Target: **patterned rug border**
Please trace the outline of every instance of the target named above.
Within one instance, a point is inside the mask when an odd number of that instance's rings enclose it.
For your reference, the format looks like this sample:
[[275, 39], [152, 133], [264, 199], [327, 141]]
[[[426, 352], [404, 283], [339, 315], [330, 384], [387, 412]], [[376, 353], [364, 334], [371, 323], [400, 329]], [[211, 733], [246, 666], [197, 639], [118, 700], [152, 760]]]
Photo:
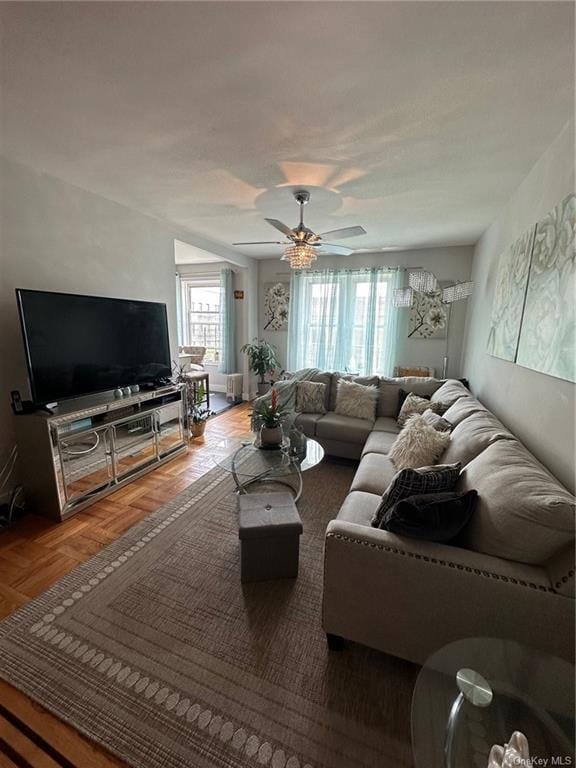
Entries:
[[[302, 764], [296, 755], [286, 756], [283, 750], [272, 748], [273, 739], [267, 740], [263, 735], [249, 734], [222, 715], [194, 703], [180, 691], [173, 691], [130, 666], [108, 656], [101, 650], [87, 645], [67, 631], [57, 629], [56, 621], [94, 588], [115, 572], [198, 502], [230, 478], [228, 473], [216, 466], [164, 505], [130, 528], [117, 539], [71, 571], [50, 588], [0, 622], [0, 639], [27, 622], [35, 622], [27, 629], [31, 634], [63, 650], [106, 675], [110, 682], [131, 687], [150, 701], [181, 718], [197, 728], [221, 739], [260, 763], [287, 768], [299, 768]], [[104, 747], [121, 759], [134, 766], [140, 768], [131, 754], [123, 753], [108, 744], [40, 698], [31, 687], [14, 683], [0, 664], [0, 677], [19, 688], [45, 708], [70, 725], [93, 742]], [[45, 613], [41, 619], [33, 621], [37, 613]], [[308, 762], [301, 768], [313, 768]]]

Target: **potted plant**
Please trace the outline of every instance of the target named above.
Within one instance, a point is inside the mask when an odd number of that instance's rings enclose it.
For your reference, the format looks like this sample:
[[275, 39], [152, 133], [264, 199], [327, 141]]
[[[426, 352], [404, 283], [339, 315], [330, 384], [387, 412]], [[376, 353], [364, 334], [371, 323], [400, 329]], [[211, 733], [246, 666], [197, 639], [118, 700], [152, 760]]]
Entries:
[[254, 424], [258, 425], [260, 429], [260, 442], [262, 447], [267, 448], [279, 447], [282, 443], [283, 435], [281, 423], [285, 416], [284, 409], [280, 406], [279, 401], [278, 393], [276, 389], [272, 389], [270, 401], [260, 404], [254, 412], [253, 416]]
[[276, 357], [276, 348], [263, 340], [255, 339], [251, 342], [246, 344], [241, 348], [241, 352], [247, 355], [250, 369], [259, 377], [258, 384], [258, 396], [265, 394], [268, 390], [269, 386], [265, 379], [266, 375], [278, 368], [279, 364]]
[[190, 413], [190, 430], [192, 438], [203, 436], [204, 434], [207, 419], [215, 412], [205, 407], [205, 389], [201, 382], [192, 394]]

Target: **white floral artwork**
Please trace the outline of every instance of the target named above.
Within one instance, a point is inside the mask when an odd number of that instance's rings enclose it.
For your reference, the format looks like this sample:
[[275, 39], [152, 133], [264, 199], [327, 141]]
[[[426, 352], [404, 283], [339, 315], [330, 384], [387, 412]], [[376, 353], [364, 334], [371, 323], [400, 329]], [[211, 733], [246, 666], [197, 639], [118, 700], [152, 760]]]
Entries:
[[277, 283], [264, 286], [264, 330], [275, 331], [280, 331], [287, 330], [288, 324], [289, 301], [290, 295], [288, 283], [277, 282]]
[[530, 264], [530, 260], [534, 238], [535, 226], [531, 228], [514, 242], [500, 257], [495, 288], [487, 348], [487, 352], [492, 355], [515, 363], [516, 358]]
[[411, 306], [408, 331], [408, 338], [421, 339], [435, 339], [446, 338], [447, 334], [450, 305], [441, 302], [442, 290], [426, 293], [414, 291], [413, 301]]
[[576, 196], [572, 194], [567, 197], [537, 224], [516, 361], [520, 365], [546, 374], [570, 381], [576, 381], [576, 312], [575, 308], [576, 280]]

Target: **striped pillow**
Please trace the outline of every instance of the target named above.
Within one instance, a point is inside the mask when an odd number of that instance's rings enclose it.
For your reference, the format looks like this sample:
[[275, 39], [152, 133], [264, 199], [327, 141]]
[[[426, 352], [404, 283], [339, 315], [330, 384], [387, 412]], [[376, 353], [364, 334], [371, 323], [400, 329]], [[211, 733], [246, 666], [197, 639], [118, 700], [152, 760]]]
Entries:
[[397, 473], [382, 497], [382, 501], [377, 509], [372, 522], [373, 527], [379, 527], [386, 512], [390, 509], [399, 501], [410, 496], [436, 492], [453, 491], [457, 482], [461, 467], [460, 463], [422, 467], [416, 469], [406, 468]]

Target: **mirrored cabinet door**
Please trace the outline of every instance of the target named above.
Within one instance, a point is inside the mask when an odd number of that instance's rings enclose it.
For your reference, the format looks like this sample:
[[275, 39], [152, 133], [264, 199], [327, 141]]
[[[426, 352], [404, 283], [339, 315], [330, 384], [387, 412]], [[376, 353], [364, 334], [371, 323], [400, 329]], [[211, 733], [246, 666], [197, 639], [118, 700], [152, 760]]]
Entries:
[[143, 465], [148, 464], [157, 457], [156, 431], [155, 426], [154, 412], [149, 412], [144, 414], [131, 417], [116, 424], [112, 427], [113, 433], [113, 451], [115, 475], [118, 480], [141, 469]]
[[55, 435], [54, 458], [59, 493], [64, 504], [68, 504], [79, 498], [104, 488], [113, 482], [113, 470], [110, 452], [110, 438], [109, 427], [104, 427], [81, 431], [77, 433], [57, 430]]
[[181, 446], [185, 439], [185, 427], [182, 408], [180, 403], [175, 403], [165, 406], [156, 412], [156, 422], [157, 426], [159, 455], [164, 456], [180, 446]]

